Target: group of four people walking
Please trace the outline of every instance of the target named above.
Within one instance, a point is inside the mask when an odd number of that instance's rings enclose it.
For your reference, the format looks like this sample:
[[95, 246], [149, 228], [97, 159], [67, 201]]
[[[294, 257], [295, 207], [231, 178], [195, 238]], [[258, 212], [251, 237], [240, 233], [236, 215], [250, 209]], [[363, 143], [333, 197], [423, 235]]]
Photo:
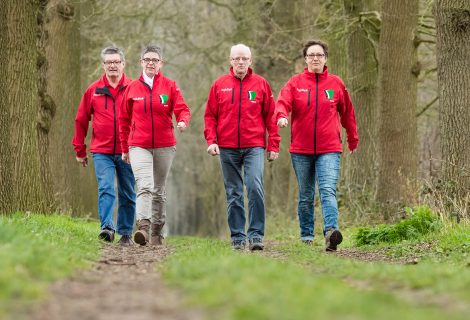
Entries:
[[[208, 97], [204, 117], [204, 136], [208, 145], [207, 152], [214, 157], [219, 154], [227, 201], [227, 215], [233, 249], [244, 249], [248, 240], [249, 250], [262, 250], [265, 224], [265, 207], [263, 181], [265, 154], [269, 162], [278, 159], [280, 142], [279, 129], [291, 124], [291, 144], [289, 149], [299, 188], [298, 212], [301, 241], [310, 245], [314, 237], [314, 207], [315, 179], [318, 183], [323, 216], [323, 229], [326, 251], [334, 251], [343, 239], [338, 225], [338, 208], [336, 194], [342, 148], [341, 126], [346, 129], [348, 147], [351, 153], [357, 149], [358, 141], [354, 109], [347, 91], [340, 77], [327, 73], [328, 46], [321, 40], [307, 42], [302, 50], [306, 65], [305, 71], [292, 77], [281, 90], [276, 104], [269, 83], [251, 69], [252, 57], [250, 48], [242, 44], [233, 45], [230, 51], [230, 71], [213, 82]], [[137, 226], [133, 241], [141, 245], [163, 243], [162, 229], [165, 223], [166, 211], [166, 180], [176, 152], [173, 119], [175, 115], [178, 130], [183, 131], [189, 126], [190, 112], [176, 83], [162, 75], [163, 55], [160, 47], [151, 45], [144, 48], [140, 58], [142, 72], [139, 79], [130, 82], [123, 72], [125, 64], [123, 51], [113, 46], [103, 49], [101, 57], [105, 74], [87, 89], [78, 108], [73, 142], [78, 162], [85, 166], [88, 162], [85, 142], [89, 121], [93, 119], [90, 150], [93, 156], [98, 187], [98, 208], [101, 225], [100, 239], [113, 242], [115, 230], [121, 235], [120, 245], [131, 245], [134, 218]], [[113, 221], [113, 211], [115, 199], [114, 181], [117, 177], [119, 203], [116, 228]], [[248, 226], [247, 230], [244, 203], [244, 186], [247, 190], [248, 206]], [[134, 176], [136, 189], [134, 194]]]

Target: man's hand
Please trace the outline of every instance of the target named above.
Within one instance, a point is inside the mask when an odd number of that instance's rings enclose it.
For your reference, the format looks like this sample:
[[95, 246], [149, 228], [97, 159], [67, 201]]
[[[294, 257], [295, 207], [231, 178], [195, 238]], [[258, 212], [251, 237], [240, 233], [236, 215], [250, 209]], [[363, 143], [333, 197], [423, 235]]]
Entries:
[[280, 118], [277, 123], [277, 126], [281, 128], [286, 127], [287, 127], [288, 123], [288, 120], [285, 118]]
[[278, 152], [270, 151], [269, 150], [267, 160], [269, 161], [273, 161], [277, 159], [279, 154]]
[[212, 144], [208, 147], [207, 151], [209, 155], [215, 156], [219, 154], [220, 154], [219, 148], [217, 144]]
[[125, 163], [130, 164], [129, 153], [122, 153], [122, 159]]
[[88, 163], [88, 157], [86, 156], [82, 158], [78, 157], [76, 157], [77, 162], [79, 162], [83, 167], [87, 167]]
[[177, 128], [178, 128], [180, 132], [184, 132], [185, 131], [187, 127], [185, 122], [184, 121], [180, 121], [179, 123], [178, 121]]

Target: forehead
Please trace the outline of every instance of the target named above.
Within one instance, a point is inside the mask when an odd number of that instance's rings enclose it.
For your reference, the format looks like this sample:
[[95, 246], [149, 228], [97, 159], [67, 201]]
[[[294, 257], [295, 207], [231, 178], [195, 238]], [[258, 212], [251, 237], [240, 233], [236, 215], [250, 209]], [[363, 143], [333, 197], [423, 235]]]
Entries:
[[231, 57], [251, 57], [251, 54], [249, 50], [245, 48], [234, 48], [231, 52]]
[[312, 53], [324, 53], [324, 50], [322, 46], [318, 45], [313, 45], [309, 47], [307, 51], [307, 54]]
[[104, 60], [107, 61], [111, 61], [120, 60], [120, 58], [121, 58], [119, 54], [105, 54], [104, 56]]
[[152, 52], [148, 52], [144, 54], [143, 57], [146, 58], [157, 58], [159, 59], [160, 57], [158, 53]]

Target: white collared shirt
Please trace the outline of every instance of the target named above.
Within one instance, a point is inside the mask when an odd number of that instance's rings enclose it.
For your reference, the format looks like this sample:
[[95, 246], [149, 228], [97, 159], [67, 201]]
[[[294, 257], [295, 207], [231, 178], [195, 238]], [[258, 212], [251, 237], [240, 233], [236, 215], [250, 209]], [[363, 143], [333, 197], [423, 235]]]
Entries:
[[143, 74], [144, 82], [148, 85], [149, 85], [150, 88], [153, 88], [153, 79], [155, 78], [150, 78], [144, 71]]

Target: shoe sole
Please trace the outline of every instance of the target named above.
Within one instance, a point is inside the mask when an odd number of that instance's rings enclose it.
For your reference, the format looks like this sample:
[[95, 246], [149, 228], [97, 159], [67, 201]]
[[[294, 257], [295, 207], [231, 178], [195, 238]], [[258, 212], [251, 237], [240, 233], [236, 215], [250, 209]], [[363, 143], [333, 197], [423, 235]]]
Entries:
[[143, 233], [140, 232], [136, 232], [134, 236], [134, 242], [140, 245], [144, 246], [148, 243], [147, 242]]
[[113, 242], [112, 235], [110, 233], [106, 232], [101, 232], [99, 235], [99, 239], [100, 239], [107, 242]]
[[326, 251], [336, 251], [337, 249], [337, 245], [341, 243], [343, 239], [341, 232], [337, 230], [334, 230], [331, 235], [329, 241], [330, 241], [330, 245], [326, 248]]
[[264, 248], [264, 246], [263, 245], [255, 244], [256, 245], [252, 245], [248, 248], [252, 251], [263, 250]]

